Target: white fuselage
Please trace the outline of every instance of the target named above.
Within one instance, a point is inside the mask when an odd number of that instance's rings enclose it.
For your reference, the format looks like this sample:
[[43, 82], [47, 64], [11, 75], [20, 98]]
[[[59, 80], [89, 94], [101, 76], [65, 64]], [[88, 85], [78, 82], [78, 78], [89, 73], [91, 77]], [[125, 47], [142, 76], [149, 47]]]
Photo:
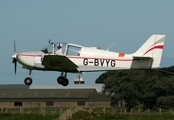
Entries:
[[[142, 62], [144, 61], [139, 62], [138, 60], [133, 62], [133, 58], [131, 54], [127, 54], [112, 52], [104, 50], [102, 50], [94, 48], [89, 48], [83, 47], [81, 50], [80, 55], [76, 56], [69, 55], [65, 56], [68, 58], [74, 63], [78, 66], [78, 71], [82, 72], [87, 71], [85, 72], [96, 71], [117, 70], [131, 69], [138, 68], [147, 68], [148, 66], [148, 65], [147, 61]], [[22, 53], [17, 54], [17, 59], [19, 63], [23, 65], [24, 68], [30, 69], [43, 70], [49, 70], [47, 71], [54, 70], [55, 69], [49, 69], [45, 68], [42, 64], [42, 61], [44, 57], [44, 55], [48, 55], [40, 51], [36, 52], [32, 52]], [[73, 72], [71, 71], [66, 71], [69, 72]], [[60, 70], [55, 70], [58, 71]], [[136, 61], [136, 65], [135, 63]]]

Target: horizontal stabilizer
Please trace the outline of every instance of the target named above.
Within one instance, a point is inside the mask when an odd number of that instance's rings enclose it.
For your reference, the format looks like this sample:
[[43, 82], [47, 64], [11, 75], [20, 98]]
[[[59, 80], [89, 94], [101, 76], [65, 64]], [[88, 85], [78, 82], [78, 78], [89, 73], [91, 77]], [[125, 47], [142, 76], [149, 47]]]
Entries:
[[152, 57], [144, 56], [133, 56], [133, 60], [152, 60]]
[[[144, 69], [145, 67], [145, 69], [149, 69], [152, 68], [153, 60], [153, 58], [144, 56], [133, 56], [133, 60], [132, 65], [133, 68], [137, 68], [138, 67]], [[140, 66], [141, 66], [142, 67], [140, 67]]]

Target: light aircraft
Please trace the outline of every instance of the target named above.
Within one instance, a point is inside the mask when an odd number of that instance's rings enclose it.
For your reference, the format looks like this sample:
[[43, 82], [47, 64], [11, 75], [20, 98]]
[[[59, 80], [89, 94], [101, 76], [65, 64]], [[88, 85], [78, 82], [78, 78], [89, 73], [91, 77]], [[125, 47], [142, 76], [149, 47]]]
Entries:
[[108, 50], [104, 50], [94, 47], [87, 47], [79, 45], [68, 43], [60, 42], [54, 43], [49, 41], [49, 45], [38, 51], [32, 52], [30, 52], [16, 53], [16, 46], [14, 42], [14, 54], [12, 57], [15, 68], [15, 75], [16, 73], [16, 66], [18, 61], [23, 67], [24, 68], [29, 70], [29, 76], [25, 78], [24, 82], [27, 86], [32, 84], [32, 80], [31, 75], [32, 70], [51, 71], [60, 71], [61, 75], [57, 78], [57, 82], [64, 86], [68, 86], [69, 82], [67, 78], [67, 73], [81, 73], [85, 72], [104, 71], [115, 70], [138, 69], [146, 69], [157, 68], [160, 66], [163, 49], [164, 47], [165, 35], [152, 35], [137, 51], [131, 54], [127, 54], [118, 52], [113, 52]]

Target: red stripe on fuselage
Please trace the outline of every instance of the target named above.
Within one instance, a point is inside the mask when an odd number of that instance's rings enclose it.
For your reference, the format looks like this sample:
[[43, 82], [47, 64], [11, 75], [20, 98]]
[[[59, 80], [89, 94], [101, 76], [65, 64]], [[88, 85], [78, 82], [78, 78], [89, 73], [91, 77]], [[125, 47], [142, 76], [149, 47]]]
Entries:
[[155, 46], [144, 53], [143, 56], [145, 55], [152, 50], [157, 49], [163, 49], [165, 47], [162, 45], [157, 45], [159, 46]]
[[[132, 61], [132, 59], [127, 59], [123, 60], [125, 59], [121, 59], [107, 58], [95, 58], [87, 57], [73, 56], [67, 56], [67, 58], [81, 59], [86, 59], [84, 58], [91, 59], [96, 59], [109, 60], [123, 61]], [[37, 57], [41, 57], [44, 55], [30, 54], [16, 54], [19, 56], [26, 56]]]
[[41, 57], [43, 55], [33, 54], [17, 54], [17, 56], [28, 56], [37, 57]]
[[84, 59], [86, 58], [89, 59], [99, 59], [106, 60], [110, 60], [123, 61], [132, 61], [132, 59], [127, 59], [123, 60], [125, 59], [121, 59], [107, 58], [95, 58], [87, 57], [73, 56], [66, 56], [69, 58]]

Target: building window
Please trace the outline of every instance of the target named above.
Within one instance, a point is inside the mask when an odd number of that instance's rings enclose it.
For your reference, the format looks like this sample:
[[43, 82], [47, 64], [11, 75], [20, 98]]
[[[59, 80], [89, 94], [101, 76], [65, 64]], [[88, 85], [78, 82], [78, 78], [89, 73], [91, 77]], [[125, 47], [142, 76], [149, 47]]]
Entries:
[[85, 106], [85, 102], [84, 101], [80, 101], [76, 103], [78, 104], [76, 105], [81, 106]]
[[49, 102], [46, 102], [46, 106], [53, 106], [54, 104], [55, 103], [51, 101], [47, 101]]
[[14, 102], [14, 106], [22, 106], [22, 102]]

